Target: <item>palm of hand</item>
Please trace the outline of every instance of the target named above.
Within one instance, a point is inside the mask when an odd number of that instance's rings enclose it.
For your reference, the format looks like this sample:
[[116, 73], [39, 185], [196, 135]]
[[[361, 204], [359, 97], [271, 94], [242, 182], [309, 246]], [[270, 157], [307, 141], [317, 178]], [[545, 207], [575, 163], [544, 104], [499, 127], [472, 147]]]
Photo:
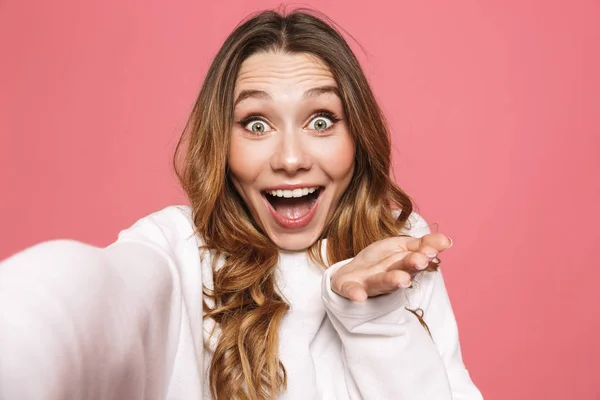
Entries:
[[331, 286], [333, 291], [340, 295], [356, 302], [363, 303], [367, 298], [393, 292], [401, 287], [409, 287], [414, 276], [418, 273], [428, 268], [437, 258], [437, 254], [452, 246], [452, 241], [446, 235], [439, 233], [432, 233], [419, 238], [403, 236], [389, 238], [378, 241], [365, 248], [350, 262], [334, 273], [331, 279]]

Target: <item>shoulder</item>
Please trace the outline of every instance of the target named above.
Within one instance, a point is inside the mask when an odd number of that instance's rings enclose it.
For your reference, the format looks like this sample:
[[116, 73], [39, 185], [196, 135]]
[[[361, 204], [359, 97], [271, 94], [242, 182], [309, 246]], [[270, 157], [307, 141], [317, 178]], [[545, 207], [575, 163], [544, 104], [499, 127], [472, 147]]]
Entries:
[[[409, 215], [409, 216], [402, 230], [401, 229], [401, 234], [407, 235], [415, 237], [421, 237], [427, 234], [431, 233], [429, 226], [426, 221], [421, 215], [414, 211]], [[396, 218], [400, 215], [400, 211], [394, 211], [393, 214]]]
[[118, 242], [127, 241], [131, 241], [142, 242], [166, 253], [172, 255], [176, 254], [182, 247], [192, 246], [197, 249], [198, 245], [198, 238], [195, 231], [191, 210], [189, 206], [183, 206], [173, 205], [141, 218], [130, 227], [120, 232], [118, 236]]

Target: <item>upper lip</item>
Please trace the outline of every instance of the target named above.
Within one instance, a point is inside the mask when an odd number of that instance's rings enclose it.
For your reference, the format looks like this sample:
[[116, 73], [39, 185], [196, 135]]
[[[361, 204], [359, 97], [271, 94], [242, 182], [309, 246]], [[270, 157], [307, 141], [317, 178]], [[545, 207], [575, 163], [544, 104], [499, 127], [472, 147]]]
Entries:
[[321, 188], [322, 186], [323, 185], [308, 183], [301, 183], [297, 184], [293, 184], [289, 185], [285, 184], [274, 186], [262, 189], [262, 191], [284, 190], [290, 190], [302, 188], [313, 188], [311, 187]]

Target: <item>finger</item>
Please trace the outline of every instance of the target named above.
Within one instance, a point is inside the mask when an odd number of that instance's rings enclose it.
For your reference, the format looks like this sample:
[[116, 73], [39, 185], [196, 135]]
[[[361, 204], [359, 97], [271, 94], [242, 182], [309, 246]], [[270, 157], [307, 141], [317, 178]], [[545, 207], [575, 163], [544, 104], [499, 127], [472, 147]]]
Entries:
[[403, 270], [408, 272], [414, 275], [421, 271], [426, 269], [430, 265], [431, 259], [426, 255], [422, 253], [418, 252], [406, 253], [406, 251], [401, 259], [391, 256], [382, 261], [387, 261], [386, 270]]
[[386, 257], [402, 251], [406, 252], [407, 248], [407, 242], [412, 241], [417, 241], [420, 239], [409, 237], [392, 237], [380, 240], [373, 243], [363, 250], [361, 254], [367, 264], [374, 264], [381, 261]]
[[432, 246], [430, 246], [426, 244], [422, 244], [420, 248], [419, 247], [418, 252], [423, 254], [427, 256], [430, 260], [434, 258], [438, 255], [440, 251], [436, 248]]
[[350, 281], [345, 283], [341, 286], [340, 291], [341, 295], [345, 297], [350, 300], [363, 304], [367, 298], [368, 294], [364, 287], [359, 283], [354, 281]]
[[401, 287], [408, 288], [411, 284], [411, 275], [405, 271], [399, 270], [394, 270], [383, 272], [373, 275], [366, 279], [363, 285], [369, 296], [375, 296], [380, 294], [389, 293], [394, 291]]
[[410, 241], [406, 242], [407, 246], [407, 249], [414, 252], [421, 251], [420, 249], [425, 248], [431, 250], [435, 249], [438, 252], [440, 252], [451, 247], [452, 241], [449, 237], [441, 233], [432, 233], [423, 236], [417, 240]]
[[412, 254], [412, 253], [405, 251], [398, 251], [387, 256], [382, 259], [371, 268], [378, 272], [383, 272], [387, 271], [391, 269], [399, 269], [393, 267], [400, 265], [404, 265], [402, 263], [404, 259]]

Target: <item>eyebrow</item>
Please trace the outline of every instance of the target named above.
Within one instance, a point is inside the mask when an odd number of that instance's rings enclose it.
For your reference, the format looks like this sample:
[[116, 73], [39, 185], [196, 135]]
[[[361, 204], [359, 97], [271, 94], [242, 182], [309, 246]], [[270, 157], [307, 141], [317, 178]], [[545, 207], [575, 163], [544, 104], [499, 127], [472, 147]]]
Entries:
[[[318, 97], [323, 94], [331, 93], [335, 95], [341, 99], [341, 94], [339, 88], [335, 86], [322, 86], [309, 89], [302, 96], [303, 100], [310, 98]], [[264, 100], [272, 100], [271, 96], [267, 92], [259, 90], [244, 90], [240, 92], [240, 93], [234, 103], [234, 107], [238, 105], [242, 101], [249, 98], [252, 98]]]
[[335, 86], [320, 86], [322, 87], [318, 87], [307, 90], [303, 95], [303, 99], [305, 100], [312, 97], [317, 97], [323, 94], [331, 93], [335, 95], [341, 99], [341, 94], [339, 88]]

